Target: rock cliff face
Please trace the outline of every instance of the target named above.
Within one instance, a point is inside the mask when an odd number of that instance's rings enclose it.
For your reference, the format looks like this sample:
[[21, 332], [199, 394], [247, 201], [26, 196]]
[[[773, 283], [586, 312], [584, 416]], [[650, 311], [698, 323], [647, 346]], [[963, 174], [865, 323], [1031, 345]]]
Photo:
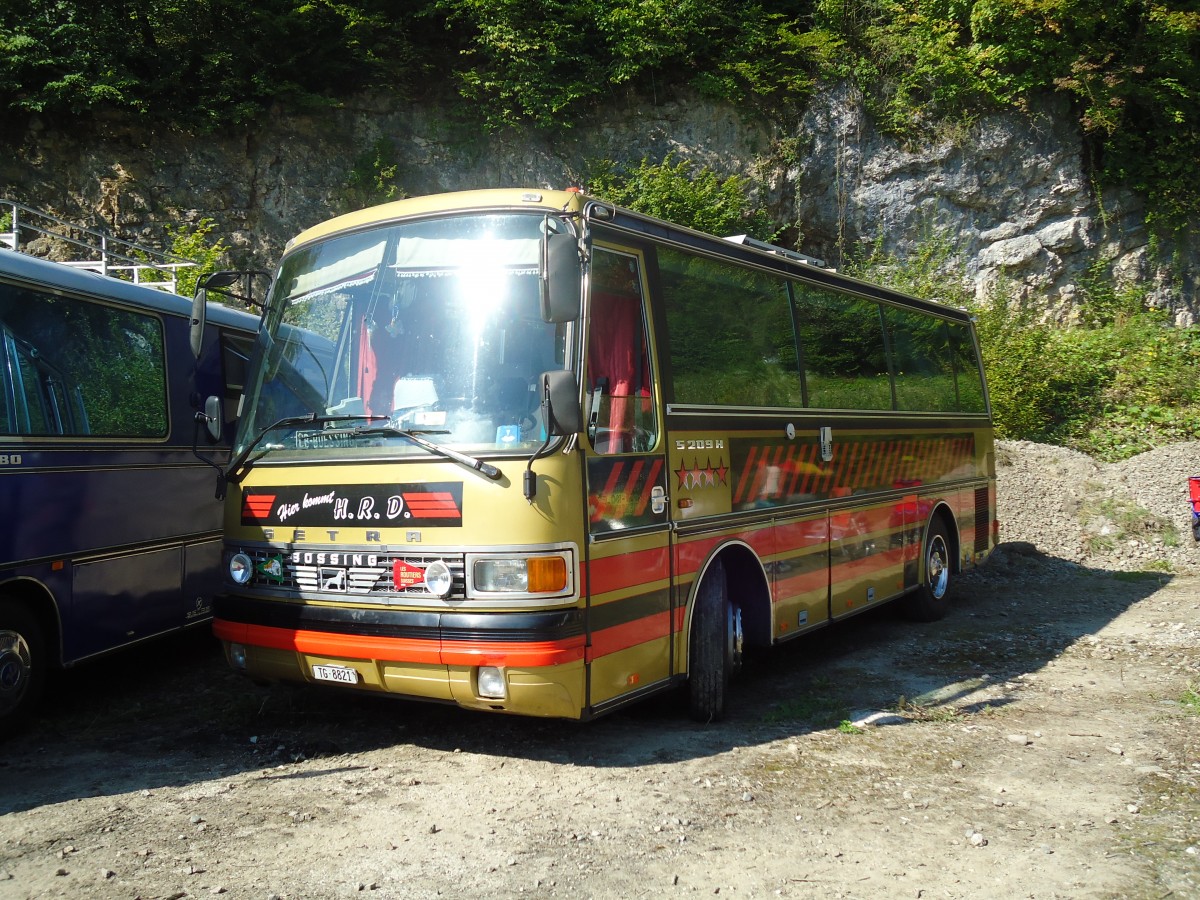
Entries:
[[932, 235], [951, 243], [980, 295], [1000, 281], [1011, 291], [1047, 298], [1053, 315], [1068, 319], [1078, 313], [1080, 278], [1100, 265], [1121, 283], [1145, 286], [1155, 304], [1171, 310], [1179, 325], [1200, 319], [1200, 235], [1170, 247], [1150, 240], [1143, 201], [1117, 185], [1093, 185], [1083, 165], [1080, 138], [1068, 108], [1048, 102], [1034, 113], [993, 115], [956, 140], [908, 148], [879, 133], [850, 89], [835, 85], [814, 101], [799, 121], [777, 121], [690, 98], [612, 108], [555, 133], [486, 135], [457, 123], [438, 108], [394, 108], [381, 98], [366, 98], [317, 117], [270, 117], [248, 131], [199, 138], [171, 131], [146, 133], [121, 120], [103, 121], [85, 135], [50, 131], [35, 121], [23, 136], [6, 136], [8, 163], [0, 173], [0, 195], [135, 240], [163, 244], [163, 225], [213, 219], [241, 264], [272, 268], [289, 236], [348, 207], [348, 183], [356, 161], [382, 138], [395, 146], [398, 184], [408, 195], [491, 186], [561, 186], [580, 183], [591, 159], [656, 160], [670, 152], [720, 172], [753, 176], [778, 224], [795, 224], [802, 236], [800, 250], [834, 262], [864, 241], [904, 255]]

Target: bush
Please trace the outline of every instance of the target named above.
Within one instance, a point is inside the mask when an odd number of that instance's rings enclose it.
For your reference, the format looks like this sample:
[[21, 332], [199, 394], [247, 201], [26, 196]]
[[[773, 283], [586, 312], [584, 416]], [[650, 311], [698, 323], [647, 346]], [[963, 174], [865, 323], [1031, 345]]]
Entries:
[[751, 180], [734, 175], [722, 177], [707, 167], [697, 167], [689, 160], [677, 160], [670, 154], [661, 162], [655, 164], [644, 158], [636, 167], [623, 167], [609, 160], [592, 161], [586, 182], [588, 193], [609, 202], [691, 228], [720, 236], [745, 233], [764, 240], [771, 240], [769, 219], [764, 211], [755, 208], [751, 199], [753, 188]]
[[1103, 460], [1119, 460], [1170, 442], [1200, 438], [1200, 328], [1175, 329], [1162, 312], [1145, 308], [1143, 291], [1115, 286], [1104, 265], [1098, 262], [1081, 282], [1085, 296], [1081, 326], [1069, 327], [1049, 323], [1037, 298], [1019, 299], [1003, 282], [982, 300], [975, 300], [955, 262], [957, 258], [950, 238], [935, 231], [919, 244], [914, 256], [901, 260], [875, 246], [849, 262], [846, 270], [866, 279], [881, 282], [921, 297], [966, 306], [975, 316], [997, 437], [1054, 443], [1080, 450]]

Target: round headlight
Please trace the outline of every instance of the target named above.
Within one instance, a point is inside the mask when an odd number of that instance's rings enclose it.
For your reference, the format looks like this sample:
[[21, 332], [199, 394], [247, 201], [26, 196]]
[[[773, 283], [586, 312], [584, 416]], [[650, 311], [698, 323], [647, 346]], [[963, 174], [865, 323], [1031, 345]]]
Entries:
[[235, 584], [242, 585], [246, 584], [250, 581], [253, 574], [253, 565], [252, 561], [247, 554], [239, 552], [234, 554], [229, 560], [228, 569], [230, 578]]
[[424, 581], [429, 592], [439, 597], [445, 597], [449, 595], [453, 582], [453, 577], [448, 566], [440, 560], [436, 560], [428, 565], [425, 570]]

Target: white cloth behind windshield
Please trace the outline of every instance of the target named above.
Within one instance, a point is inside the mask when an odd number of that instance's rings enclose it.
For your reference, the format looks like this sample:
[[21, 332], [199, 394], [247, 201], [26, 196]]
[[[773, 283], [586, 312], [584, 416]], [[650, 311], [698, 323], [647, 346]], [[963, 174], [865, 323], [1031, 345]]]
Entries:
[[315, 297], [367, 283], [373, 280], [382, 261], [386, 242], [382, 241], [363, 250], [307, 272], [302, 272], [295, 280], [295, 285], [287, 301], [293, 304], [304, 302]]

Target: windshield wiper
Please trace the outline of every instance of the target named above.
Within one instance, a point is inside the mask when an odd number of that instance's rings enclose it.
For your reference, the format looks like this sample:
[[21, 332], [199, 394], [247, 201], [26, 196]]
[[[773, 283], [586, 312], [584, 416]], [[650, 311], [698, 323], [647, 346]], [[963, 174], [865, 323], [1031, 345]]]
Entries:
[[222, 481], [237, 483], [242, 479], [248, 470], [251, 455], [265, 437], [273, 431], [286, 428], [296, 428], [307, 425], [322, 425], [335, 422], [387, 420], [389, 417], [385, 415], [351, 414], [323, 415], [315, 412], [301, 416], [286, 417], [278, 420], [259, 431], [240, 453], [231, 460], [227, 468], [222, 474]]
[[[350, 437], [390, 435], [401, 436], [418, 446], [432, 453], [452, 460], [479, 472], [491, 480], [499, 480], [504, 474], [495, 466], [483, 460], [438, 444], [421, 436], [423, 434], [443, 434], [449, 432], [429, 430], [416, 431], [392, 426], [360, 426], [356, 428], [331, 430], [331, 434], [344, 434]], [[355, 418], [389, 418], [385, 416], [380, 417], [371, 416]]]

